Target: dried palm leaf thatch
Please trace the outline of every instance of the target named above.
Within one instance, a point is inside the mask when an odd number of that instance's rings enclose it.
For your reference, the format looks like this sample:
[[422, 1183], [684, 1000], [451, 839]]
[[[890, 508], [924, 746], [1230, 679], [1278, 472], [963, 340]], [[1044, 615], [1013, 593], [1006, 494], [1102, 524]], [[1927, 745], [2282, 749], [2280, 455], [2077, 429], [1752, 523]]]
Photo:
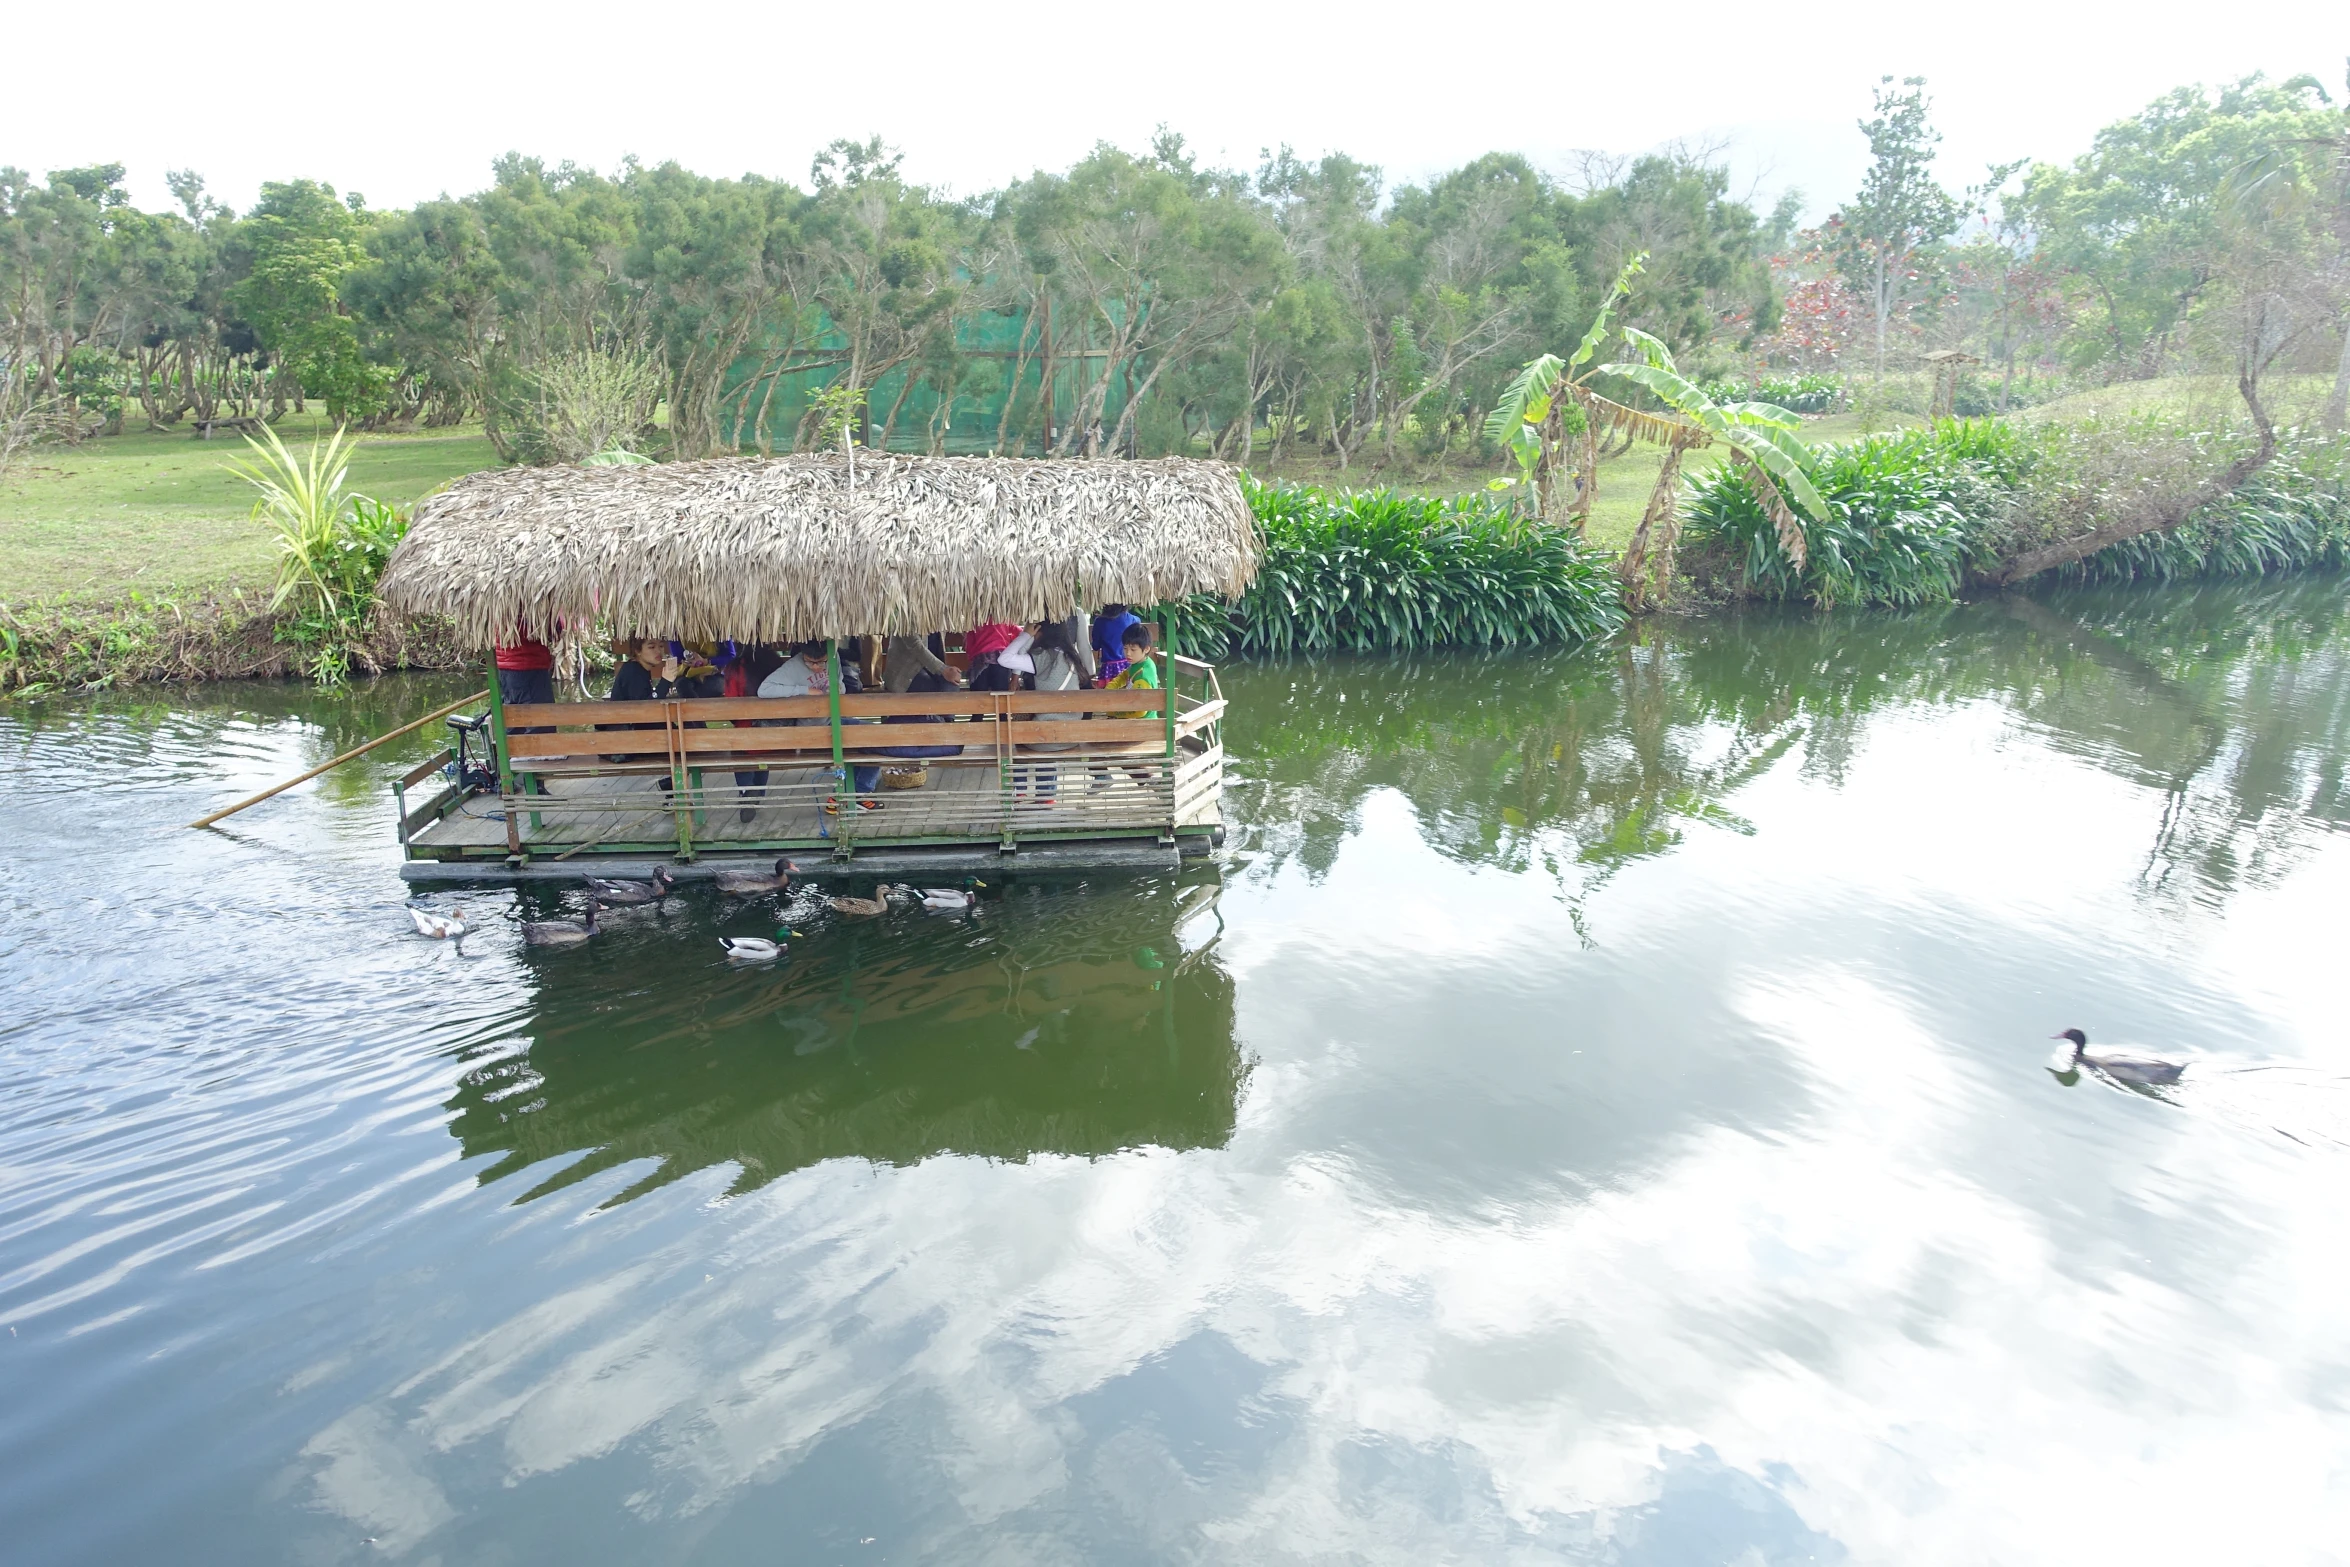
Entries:
[[629, 467], [518, 468], [472, 475], [423, 503], [381, 578], [380, 597], [397, 612], [446, 616], [471, 647], [511, 641], [518, 626], [547, 639], [558, 621], [600, 620], [624, 634], [776, 641], [854, 633], [915, 634], [1000, 621], [1034, 622], [1105, 602], [1163, 603], [1205, 593], [1237, 598], [1254, 580], [1260, 556], [1259, 531], [1231, 467], [1187, 458], [1131, 462], [919, 457], [825, 453]]

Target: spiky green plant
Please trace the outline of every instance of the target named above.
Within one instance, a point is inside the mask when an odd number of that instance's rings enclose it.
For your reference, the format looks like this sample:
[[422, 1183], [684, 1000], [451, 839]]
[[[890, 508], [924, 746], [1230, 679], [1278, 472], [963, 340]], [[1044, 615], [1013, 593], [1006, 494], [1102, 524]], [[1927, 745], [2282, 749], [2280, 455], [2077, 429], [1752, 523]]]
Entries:
[[1265, 551], [1257, 582], [1235, 605], [1204, 598], [1175, 608], [1176, 633], [1186, 648], [1209, 653], [1268, 655], [1462, 646], [1489, 647], [1577, 643], [1607, 634], [1621, 624], [1622, 613], [1605, 559], [1570, 533], [1527, 521], [1484, 496], [1449, 501], [1401, 496], [1390, 491], [1334, 492], [1311, 486], [1262, 486], [1251, 483], [1247, 491], [1264, 533]]
[[1972, 543], [2000, 519], [2006, 494], [2022, 479], [2027, 455], [2012, 427], [1985, 420], [1882, 435], [1812, 450], [1807, 475], [1824, 508], [1810, 526], [1808, 559], [1791, 560], [1745, 471], [1719, 469], [1694, 485], [1688, 519], [1693, 537], [1727, 543], [1742, 556], [1747, 584], [1774, 596], [1807, 597], [1823, 607], [1837, 604], [1910, 606], [1952, 598], [1962, 581]]
[[362, 641], [376, 581], [406, 527], [405, 516], [396, 508], [346, 489], [349, 461], [356, 444], [341, 427], [325, 439], [313, 439], [307, 454], [299, 457], [265, 424], [262, 440], [247, 439], [252, 458], [226, 465], [260, 491], [252, 516], [269, 524], [276, 534], [278, 571], [271, 609], [284, 613], [280, 636], [309, 649], [309, 672], [322, 684], [338, 684], [347, 674], [353, 652]]

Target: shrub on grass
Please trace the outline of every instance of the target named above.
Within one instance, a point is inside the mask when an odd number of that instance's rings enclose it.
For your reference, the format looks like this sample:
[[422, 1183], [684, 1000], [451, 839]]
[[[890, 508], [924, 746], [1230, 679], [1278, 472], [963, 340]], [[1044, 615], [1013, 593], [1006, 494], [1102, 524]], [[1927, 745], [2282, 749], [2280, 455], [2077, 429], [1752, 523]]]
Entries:
[[297, 457], [270, 427], [264, 426], [265, 443], [247, 438], [252, 458], [227, 465], [259, 491], [253, 516], [270, 524], [277, 534], [279, 569], [272, 610], [291, 610], [279, 626], [279, 637], [304, 649], [309, 672], [322, 685], [340, 684], [366, 639], [376, 584], [407, 524], [400, 509], [344, 489], [352, 447], [343, 428], [327, 440], [314, 440], [306, 457]]
[[1746, 584], [1776, 597], [1806, 596], [1818, 604], [1910, 606], [1953, 598], [1963, 578], [1974, 540], [1984, 522], [1998, 516], [2029, 465], [2030, 452], [2013, 428], [1997, 421], [1943, 423], [1931, 429], [1873, 436], [1817, 450], [1810, 477], [1828, 508], [1828, 517], [1806, 522], [1809, 561], [1799, 574], [1780, 545], [1776, 529], [1740, 466], [1724, 465], [1694, 482], [1686, 516], [1692, 539], [1725, 544], [1743, 564]]
[[1751, 380], [1733, 377], [1706, 382], [1702, 390], [1717, 403], [1760, 401], [1797, 413], [1818, 415], [1834, 411], [1844, 401], [1844, 382], [1840, 375], [1819, 372], [1798, 374], [1785, 372], [1763, 375]]
[[1258, 580], [1235, 605], [1204, 597], [1170, 609], [1184, 649], [1212, 654], [1282, 655], [1318, 651], [1523, 646], [1579, 642], [1607, 634], [1623, 622], [1618, 587], [1604, 557], [1568, 531], [1527, 522], [1483, 495], [1448, 501], [1401, 496], [1389, 491], [1343, 492], [1306, 485], [1264, 486], [1249, 483], [1249, 498], [1264, 534], [1265, 552]]

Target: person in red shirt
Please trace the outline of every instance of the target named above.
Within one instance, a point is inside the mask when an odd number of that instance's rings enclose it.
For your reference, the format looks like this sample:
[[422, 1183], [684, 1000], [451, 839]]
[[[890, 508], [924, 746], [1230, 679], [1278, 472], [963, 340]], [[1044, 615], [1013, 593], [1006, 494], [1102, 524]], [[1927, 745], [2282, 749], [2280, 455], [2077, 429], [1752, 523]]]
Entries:
[[[517, 641], [494, 649], [494, 660], [501, 704], [551, 704], [556, 700], [552, 675], [553, 652], [547, 645], [532, 639], [519, 622], [514, 630]], [[526, 792], [545, 793], [544, 780], [527, 778], [523, 781]], [[525, 726], [508, 730], [512, 734], [548, 732], [548, 726]]]
[[494, 660], [502, 704], [551, 704], [555, 699], [552, 674], [553, 652], [547, 645], [532, 639], [519, 623], [515, 629], [515, 642], [495, 647]]

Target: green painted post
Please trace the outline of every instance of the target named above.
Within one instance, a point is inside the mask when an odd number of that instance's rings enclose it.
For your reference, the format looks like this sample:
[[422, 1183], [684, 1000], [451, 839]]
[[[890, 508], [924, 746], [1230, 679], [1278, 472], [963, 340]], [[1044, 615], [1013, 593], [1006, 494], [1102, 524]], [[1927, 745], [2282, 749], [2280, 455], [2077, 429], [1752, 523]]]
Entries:
[[488, 693], [492, 723], [492, 741], [510, 859], [518, 863], [526, 858], [511, 801], [513, 787], [506, 724], [501, 690], [493, 651], [488, 664]]
[[1172, 841], [1176, 822], [1177, 723], [1174, 656], [1173, 616], [1163, 613], [1158, 627], [1162, 650], [1160, 656], [1161, 693], [1165, 717], [1165, 735], [1170, 813], [1166, 841]]
[[494, 653], [489, 662], [487, 674], [488, 696], [492, 720], [492, 735], [497, 776], [501, 793], [510, 791], [512, 784], [506, 727], [502, 695]]
[[1161, 686], [1165, 717], [1166, 754], [1172, 760], [1177, 750], [1173, 622], [1172, 617], [1163, 616], [1158, 628], [1161, 645], [1160, 662]]
[[853, 841], [852, 821], [857, 812], [849, 787], [851, 779], [845, 760], [841, 703], [843, 678], [837, 638], [827, 638], [827, 693], [832, 755], [836, 777], [835, 799], [840, 805], [834, 833], [837, 854]]

